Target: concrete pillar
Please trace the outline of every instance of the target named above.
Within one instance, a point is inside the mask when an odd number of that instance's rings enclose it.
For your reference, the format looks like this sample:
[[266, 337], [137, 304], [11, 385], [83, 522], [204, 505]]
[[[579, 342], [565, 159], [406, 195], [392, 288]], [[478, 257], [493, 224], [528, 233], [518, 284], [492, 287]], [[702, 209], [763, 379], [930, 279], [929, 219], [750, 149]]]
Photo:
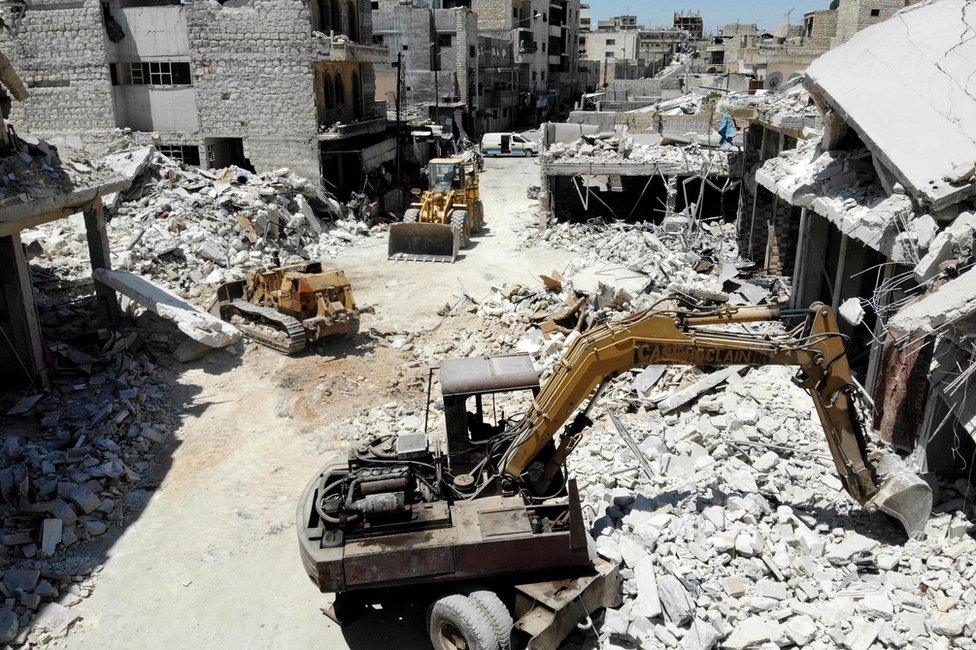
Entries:
[[849, 237], [843, 233], [841, 241], [837, 267], [833, 287], [833, 291], [831, 303], [834, 310], [838, 309], [841, 302], [845, 275], [845, 268], [847, 260], [847, 253]]
[[803, 266], [799, 278], [794, 280], [797, 295], [795, 299], [798, 307], [807, 307], [813, 302], [819, 299], [821, 286], [826, 278], [825, 261], [827, 244], [829, 239], [830, 225], [826, 219], [808, 211], [806, 228], [807, 236], [803, 256]]
[[26, 379], [36, 386], [47, 388], [48, 378], [41, 339], [40, 326], [37, 315], [29, 268], [19, 233], [4, 237], [0, 237], [0, 283], [9, 317], [9, 329], [0, 321], [0, 345], [9, 346], [22, 367], [21, 371], [27, 375]]
[[[91, 266], [93, 270], [98, 269], [111, 270], [111, 256], [104, 215], [102, 200], [98, 198], [85, 207], [83, 211]], [[118, 322], [120, 315], [116, 292], [99, 282], [95, 282], [95, 288], [99, 303], [99, 310], [103, 318], [110, 323]]]
[[806, 253], [808, 245], [809, 235], [808, 208], [802, 208], [801, 213], [797, 246], [796, 250], [792, 281], [791, 300], [790, 304], [792, 308], [799, 308], [805, 306], [801, 304], [801, 293], [802, 283], [801, 279], [804, 275], [806, 271]]

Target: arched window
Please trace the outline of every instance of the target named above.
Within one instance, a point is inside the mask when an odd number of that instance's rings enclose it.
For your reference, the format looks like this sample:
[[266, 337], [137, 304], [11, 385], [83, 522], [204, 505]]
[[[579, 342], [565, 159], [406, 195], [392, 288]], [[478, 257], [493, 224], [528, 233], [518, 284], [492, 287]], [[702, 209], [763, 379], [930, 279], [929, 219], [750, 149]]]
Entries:
[[353, 112], [355, 118], [363, 118], [363, 110], [362, 87], [359, 72], [353, 72], [352, 77], [352, 90]]
[[313, 24], [313, 29], [327, 34], [332, 27], [332, 18], [331, 14], [333, 1], [329, 0], [313, 0], [314, 4], [315, 12]]
[[349, 28], [347, 34], [352, 42], [359, 42], [359, 18], [357, 8], [355, 1], [350, 1], [348, 4], [348, 10]]
[[330, 2], [331, 16], [331, 22], [330, 29], [337, 33], [341, 33], [341, 13], [340, 0], [333, 0]]
[[328, 73], [323, 73], [322, 78], [322, 89], [324, 105], [326, 109], [332, 109], [335, 105], [335, 98], [333, 85], [331, 77]]
[[334, 87], [335, 97], [334, 107], [335, 106], [340, 108], [345, 106], [345, 90], [341, 73], [336, 72]]

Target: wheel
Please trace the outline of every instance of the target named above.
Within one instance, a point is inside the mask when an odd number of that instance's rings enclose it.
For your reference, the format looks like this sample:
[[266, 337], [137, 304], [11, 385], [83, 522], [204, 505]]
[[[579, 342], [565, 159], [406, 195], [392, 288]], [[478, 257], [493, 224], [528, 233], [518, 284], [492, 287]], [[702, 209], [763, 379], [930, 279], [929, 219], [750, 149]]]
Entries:
[[415, 208], [410, 208], [405, 211], [401, 222], [408, 223], [414, 223], [419, 220], [420, 210]]
[[488, 621], [499, 642], [500, 650], [510, 650], [512, 633], [514, 625], [514, 621], [509, 611], [496, 593], [486, 590], [478, 590], [468, 594], [469, 600], [473, 601]]
[[441, 598], [433, 604], [429, 612], [428, 625], [431, 644], [435, 650], [500, 650], [499, 642], [491, 626], [479, 607], [475, 602], [464, 596], [457, 594]]
[[480, 219], [473, 220], [472, 226], [471, 230], [472, 234], [479, 234], [483, 231], [484, 223], [484, 213], [483, 202], [479, 200], [477, 203], [476, 211], [476, 215], [480, 215]]
[[460, 234], [459, 247], [462, 248], [466, 247], [469, 241], [469, 234], [471, 230], [469, 220], [469, 213], [465, 210], [457, 210], [452, 214], [451, 221], [451, 225], [454, 230]]

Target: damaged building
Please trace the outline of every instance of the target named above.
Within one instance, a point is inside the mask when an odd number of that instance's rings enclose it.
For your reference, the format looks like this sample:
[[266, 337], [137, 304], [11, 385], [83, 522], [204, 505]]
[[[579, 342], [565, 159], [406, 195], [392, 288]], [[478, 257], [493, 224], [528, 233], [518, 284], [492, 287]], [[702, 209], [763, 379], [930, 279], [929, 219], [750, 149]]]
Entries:
[[[856, 348], [865, 351], [853, 360], [858, 376], [873, 397], [879, 429], [897, 447], [918, 453], [921, 466], [942, 470], [964, 467], [972, 453], [973, 415], [968, 389], [974, 351], [966, 323], [973, 313], [972, 248], [975, 223], [973, 215], [976, 99], [966, 90], [976, 43], [948, 25], [960, 22], [970, 3], [963, 0], [945, 0], [904, 9], [896, 18], [866, 29], [811, 64], [802, 86], [757, 102], [746, 142], [746, 156], [755, 164], [747, 177], [738, 221], [742, 254], [773, 272], [793, 277], [793, 305], [802, 306], [819, 300], [840, 309]], [[881, 111], [878, 98], [887, 98]]]
[[233, 165], [261, 172], [288, 167], [346, 200], [353, 191], [383, 194], [380, 167], [394, 158], [395, 142], [387, 134], [385, 107], [374, 100], [374, 64], [387, 62], [387, 50], [373, 45], [370, 6], [365, 0], [314, 0], [305, 3], [281, 0], [85, 1], [76, 3], [29, 3], [4, 9], [6, 30], [0, 40], [24, 79], [32, 97], [13, 111], [23, 131], [57, 141], [89, 145], [109, 142], [123, 131], [140, 143], [154, 143], [161, 151], [185, 163], [215, 169]]

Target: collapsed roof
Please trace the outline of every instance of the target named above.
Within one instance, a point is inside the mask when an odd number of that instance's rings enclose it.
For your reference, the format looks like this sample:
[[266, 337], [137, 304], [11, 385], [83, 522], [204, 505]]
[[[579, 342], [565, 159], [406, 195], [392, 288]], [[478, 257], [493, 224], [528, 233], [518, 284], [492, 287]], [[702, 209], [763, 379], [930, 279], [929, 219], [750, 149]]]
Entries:
[[973, 62], [976, 58], [976, 0], [940, 0], [936, 2], [924, 2], [899, 12], [895, 17], [864, 30], [843, 45], [823, 55], [807, 68], [807, 87], [833, 109], [857, 132], [863, 141], [916, 199], [936, 210], [947, 207], [976, 194], [974, 171], [976, 164], [976, 88], [972, 87]]

